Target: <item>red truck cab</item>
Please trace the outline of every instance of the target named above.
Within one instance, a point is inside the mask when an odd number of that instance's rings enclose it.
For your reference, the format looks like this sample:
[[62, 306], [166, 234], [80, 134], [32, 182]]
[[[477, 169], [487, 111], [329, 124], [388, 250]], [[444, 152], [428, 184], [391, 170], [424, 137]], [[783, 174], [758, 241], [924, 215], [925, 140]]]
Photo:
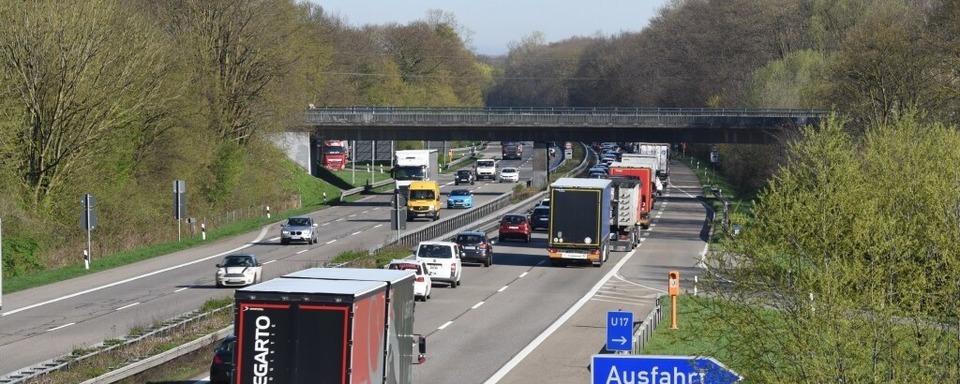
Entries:
[[341, 170], [345, 168], [349, 158], [347, 145], [345, 140], [325, 140], [322, 149], [322, 166], [330, 170]]

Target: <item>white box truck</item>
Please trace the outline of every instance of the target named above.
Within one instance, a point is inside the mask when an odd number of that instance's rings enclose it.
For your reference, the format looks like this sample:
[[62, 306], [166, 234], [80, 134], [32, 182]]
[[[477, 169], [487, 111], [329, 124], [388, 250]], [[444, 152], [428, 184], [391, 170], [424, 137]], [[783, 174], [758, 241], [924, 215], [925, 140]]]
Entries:
[[439, 173], [438, 151], [435, 149], [427, 149], [425, 150], [399, 150], [395, 152], [394, 167], [391, 171], [392, 178], [396, 181], [396, 188], [401, 189], [408, 188], [413, 181], [437, 180]]
[[637, 143], [637, 153], [643, 155], [649, 155], [656, 156], [658, 160], [658, 170], [657, 175], [661, 180], [666, 181], [669, 175], [669, 157], [670, 145], [665, 143]]

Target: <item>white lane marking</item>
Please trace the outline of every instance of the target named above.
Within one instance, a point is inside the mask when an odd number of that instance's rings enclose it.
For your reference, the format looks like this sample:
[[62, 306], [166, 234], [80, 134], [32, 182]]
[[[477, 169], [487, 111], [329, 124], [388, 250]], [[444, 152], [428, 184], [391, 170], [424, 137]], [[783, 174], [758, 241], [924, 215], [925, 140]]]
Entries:
[[[640, 301], [644, 298], [633, 300], [627, 299], [607, 300], [597, 297], [593, 297], [590, 301], [607, 302], [605, 303], [622, 304], [620, 305], [627, 304], [640, 305], [649, 304], [651, 301]], [[655, 300], [653, 299], [646, 299], [649, 300]]]
[[180, 288], [174, 291], [174, 293], [178, 293], [183, 291], [189, 289], [189, 287], [182, 287], [184, 288]]
[[330, 224], [330, 222], [326, 222], [321, 225], [322, 226], [326, 226]]
[[373, 208], [372, 211], [376, 211], [380, 209], [380, 207], [375, 207], [377, 208]]
[[470, 308], [473, 310], [477, 309], [485, 303], [484, 301], [481, 301], [479, 302]]
[[497, 292], [499, 293], [500, 292], [506, 291], [505, 290], [509, 287], [505, 285], [506, 286], [501, 287]]
[[352, 215], [348, 215], [348, 217], [355, 217], [358, 215], [356, 214], [350, 214]]
[[278, 260], [269, 260], [271, 261], [267, 261], [262, 264], [265, 265], [273, 263], [277, 261]]
[[140, 304], [140, 302], [136, 302], [120, 307], [115, 310], [118, 311], [130, 308], [136, 306]]
[[346, 219], [340, 218], [334, 221], [337, 222], [343, 221]]
[[280, 239], [280, 237], [275, 237], [273, 238], [267, 240], [269, 241], [276, 241]]
[[333, 240], [328, 241], [324, 244], [328, 245], [333, 243], [337, 241], [337, 239], [333, 239]]
[[351, 232], [351, 236], [355, 236], [363, 232], [361, 231], [357, 231], [352, 233]]
[[309, 250], [306, 249], [296, 252], [297, 255], [304, 253], [308, 251]]
[[366, 214], [370, 211], [369, 210], [365, 210], [361, 212], [359, 213], [361, 214]]
[[192, 384], [209, 384], [210, 380], [210, 377], [208, 376], [204, 378], [199, 380]]
[[445, 186], [449, 186], [454, 184], [454, 182], [449, 182], [445, 184], [442, 185]]
[[658, 224], [654, 223], [650, 225], [651, 228], [656, 226]]
[[608, 280], [621, 269], [623, 265], [636, 253], [636, 249], [625, 255], [617, 264], [580, 299], [574, 304], [553, 323], [484, 382], [484, 384], [494, 384], [501, 380], [533, 351], [538, 347], [591, 299]]
[[649, 236], [652, 234], [649, 232], [650, 231], [646, 232], [642, 235], [645, 236]]
[[438, 330], [442, 330], [444, 329], [453, 323], [453, 321], [448, 321], [442, 325], [438, 327]]
[[203, 258], [165, 268], [148, 273], [125, 279], [114, 282], [45, 301], [2, 313], [0, 317], [3, 317], [28, 310], [87, 294], [145, 278], [203, 262], [242, 250], [250, 247], [255, 243], [260, 242], [265, 236], [269, 228], [265, 226], [261, 230], [257, 238], [247, 244], [227, 251]]
[[522, 278], [526, 276], [529, 273], [527, 272], [522, 272], [524, 273], [520, 274], [518, 278]]
[[47, 330], [47, 332], [51, 332], [65, 328], [75, 324], [77, 323], [73, 322], [72, 322], [67, 324], [52, 328]]
[[646, 237], [643, 237], [639, 239], [641, 240], [639, 241], [643, 242], [647, 239]]
[[378, 228], [384, 225], [382, 224], [378, 224], [373, 227], [371, 228]]
[[617, 273], [614, 277], [621, 282], [639, 287], [652, 290], [658, 292], [665, 293], [666, 295], [667, 291], [662, 289], [648, 286], [628, 280], [624, 278], [618, 274]]

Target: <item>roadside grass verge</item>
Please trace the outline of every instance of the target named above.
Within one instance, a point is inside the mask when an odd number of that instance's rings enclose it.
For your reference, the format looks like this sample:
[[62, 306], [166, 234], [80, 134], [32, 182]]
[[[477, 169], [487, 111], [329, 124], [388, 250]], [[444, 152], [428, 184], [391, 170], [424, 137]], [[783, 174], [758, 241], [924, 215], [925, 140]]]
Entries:
[[[746, 228], [753, 219], [753, 210], [758, 191], [754, 190], [744, 190], [730, 183], [721, 172], [709, 167], [708, 163], [700, 162], [698, 167], [696, 159], [688, 157], [679, 159], [685, 163], [698, 178], [702, 186], [702, 194], [705, 200], [715, 212], [714, 221], [715, 225], [719, 226], [722, 220], [723, 202], [712, 193], [714, 188], [722, 192], [722, 196], [730, 202], [729, 215], [731, 225], [738, 224]], [[722, 231], [715, 231], [712, 243], [721, 243], [726, 236]]]
[[299, 170], [288, 182], [292, 189], [297, 191], [300, 195], [302, 207], [295, 209], [274, 213], [269, 220], [264, 216], [255, 218], [243, 219], [215, 228], [208, 228], [206, 242], [200, 236], [186, 237], [180, 242], [168, 242], [149, 245], [139, 248], [115, 253], [104, 256], [94, 255], [89, 270], [85, 270], [82, 261], [60, 268], [50, 269], [27, 274], [7, 277], [3, 279], [3, 293], [11, 293], [110, 269], [183, 250], [200, 245], [211, 243], [217, 240], [235, 236], [258, 229], [266, 225], [294, 216], [306, 214], [322, 208], [339, 199], [340, 191], [334, 187]]
[[[32, 384], [77, 383], [100, 376], [117, 368], [131, 363], [166, 351], [217, 331], [233, 324], [233, 310], [223, 310], [204, 318], [147, 338], [136, 343], [111, 350], [98, 355], [72, 364], [65, 369], [26, 382]], [[223, 299], [213, 299], [204, 304], [201, 308], [220, 308], [233, 304], [232, 297]], [[213, 346], [206, 348], [202, 348], [193, 354], [196, 358], [209, 360]], [[135, 383], [146, 382], [141, 375], [121, 381], [127, 383]], [[130, 333], [134, 336], [143, 333], [142, 328], [134, 328]], [[119, 340], [105, 340], [104, 345], [119, 344]], [[207, 311], [202, 309], [198, 313]]]
[[578, 143], [573, 146], [573, 155], [571, 159], [567, 159], [560, 167], [553, 172], [551, 172], [549, 182], [551, 183], [564, 176], [563, 175], [577, 167], [582, 161], [584, 157], [584, 150], [583, 146]]
[[347, 169], [332, 172], [346, 183], [358, 187], [364, 186], [368, 184], [368, 182], [372, 183], [391, 178], [389, 167], [383, 166], [384, 172], [380, 172], [380, 165], [375, 166], [371, 178], [371, 174], [366, 165], [358, 165], [355, 174], [348, 165]]
[[372, 253], [366, 250], [353, 250], [341, 252], [330, 263], [334, 265], [345, 263], [344, 267], [357, 268], [381, 268], [394, 259], [401, 259], [411, 255], [411, 250], [401, 246], [389, 246], [391, 247], [382, 248]]
[[734, 330], [728, 325], [716, 320], [720, 317], [720, 312], [716, 305], [710, 305], [717, 300], [681, 294], [678, 298], [678, 330], [670, 330], [670, 321], [671, 305], [670, 298], [665, 296], [661, 299], [662, 307], [662, 318], [657, 328], [641, 353], [651, 355], [679, 355], [708, 356], [717, 358], [721, 362], [730, 361], [736, 352], [727, 348]]

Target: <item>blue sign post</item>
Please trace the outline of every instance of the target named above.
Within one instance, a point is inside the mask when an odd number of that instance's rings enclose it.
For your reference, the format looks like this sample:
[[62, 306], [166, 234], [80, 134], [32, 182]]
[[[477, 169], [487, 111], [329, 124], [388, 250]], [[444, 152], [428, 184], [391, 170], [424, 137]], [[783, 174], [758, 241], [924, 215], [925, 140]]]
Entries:
[[633, 347], [633, 312], [609, 311], [607, 315], [606, 351], [632, 351]]
[[681, 384], [727, 384], [739, 382], [743, 378], [711, 357], [683, 356], [631, 355], [605, 355], [593, 355], [591, 370], [591, 384], [656, 384], [660, 383]]

